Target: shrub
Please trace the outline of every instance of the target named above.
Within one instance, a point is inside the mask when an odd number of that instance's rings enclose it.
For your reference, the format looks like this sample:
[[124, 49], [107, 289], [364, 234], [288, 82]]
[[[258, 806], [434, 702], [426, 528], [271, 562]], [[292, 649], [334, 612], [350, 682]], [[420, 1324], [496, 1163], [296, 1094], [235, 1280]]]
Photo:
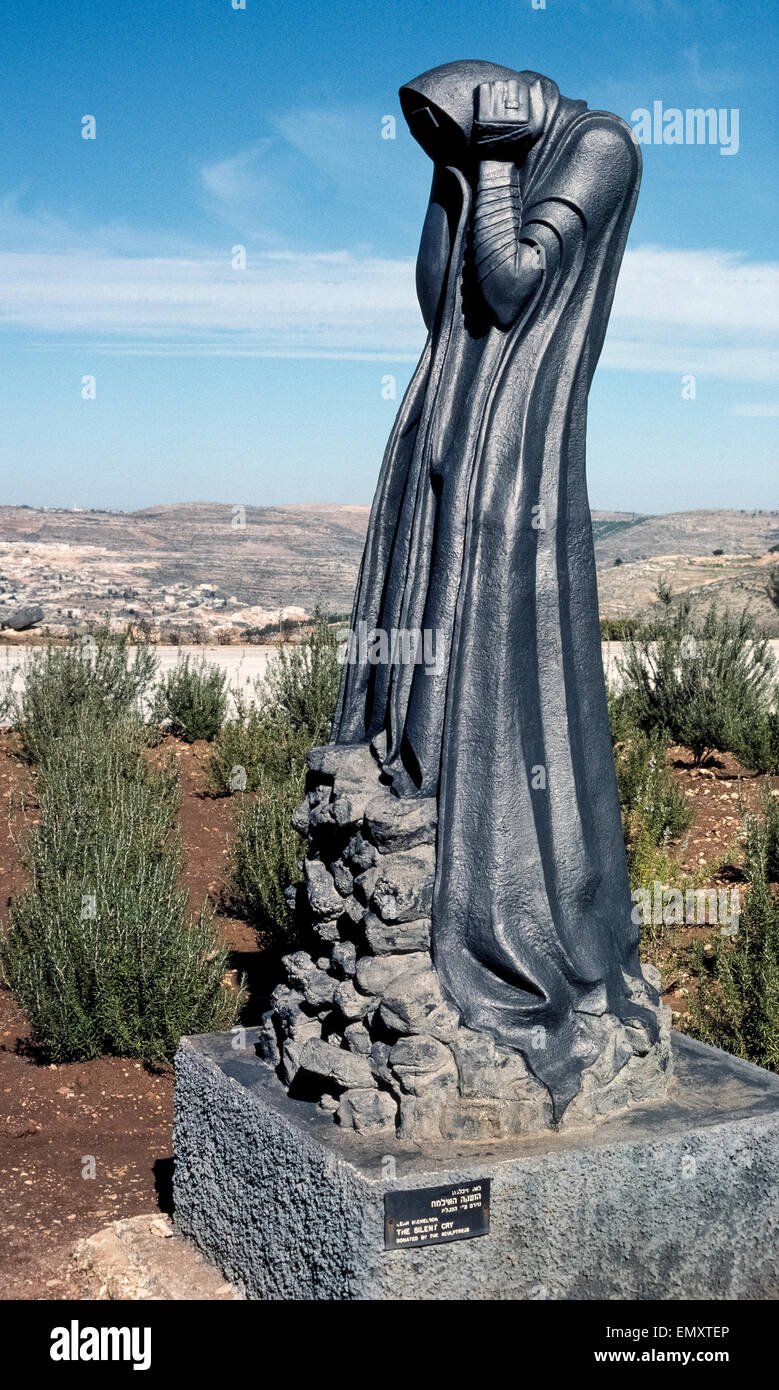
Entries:
[[224, 724], [216, 740], [208, 769], [210, 794], [223, 797], [237, 790], [257, 791], [261, 785], [283, 788], [292, 777], [300, 800], [307, 748], [329, 738], [340, 676], [336, 639], [323, 616], [317, 609], [313, 630], [302, 644], [288, 653], [283, 647], [269, 667], [264, 681], [255, 682], [253, 701], [239, 691], [232, 692], [236, 715]]
[[153, 705], [153, 716], [159, 723], [165, 723], [170, 732], [190, 743], [200, 739], [212, 741], [216, 738], [224, 722], [227, 708], [227, 676], [219, 667], [201, 657], [195, 661], [187, 655], [179, 658], [176, 665], [161, 681]]
[[312, 631], [303, 643], [288, 653], [283, 647], [256, 690], [260, 707], [238, 702], [236, 719], [226, 726], [216, 745], [210, 768], [211, 785], [221, 794], [236, 789], [257, 790], [257, 799], [246, 803], [238, 814], [230, 868], [230, 891], [235, 905], [259, 928], [281, 942], [289, 943], [294, 930], [294, 918], [285, 891], [301, 878], [299, 863], [305, 844], [289, 822], [304, 793], [307, 749], [329, 738], [340, 676], [336, 638], [323, 614], [317, 609]]
[[268, 718], [239, 691], [233, 691], [233, 700], [236, 712], [235, 717], [226, 721], [218, 733], [207, 766], [208, 788], [210, 795], [220, 797], [229, 795], [236, 791], [257, 790], [265, 758], [270, 754], [271, 734]]
[[646, 733], [656, 732], [691, 749], [697, 763], [712, 750], [731, 751], [747, 765], [762, 771], [772, 771], [779, 753], [774, 702], [774, 661], [766, 639], [759, 634], [746, 611], [737, 618], [711, 607], [702, 622], [692, 620], [688, 599], [672, 608], [668, 589], [661, 590], [661, 615], [645, 624], [628, 642], [619, 666], [623, 685], [622, 702], [631, 719]]
[[116, 723], [130, 716], [141, 718], [143, 700], [148, 694], [157, 669], [157, 657], [149, 647], [139, 646], [131, 656], [126, 634], [117, 634], [101, 629], [85, 637], [69, 639], [64, 645], [48, 645], [31, 651], [26, 663], [23, 692], [12, 697], [12, 718], [20, 734], [24, 754], [31, 763], [43, 765], [61, 737], [76, 724], [86, 709], [91, 726]]
[[691, 1012], [691, 1031], [701, 1039], [765, 1067], [779, 1068], [779, 902], [769, 880], [770, 859], [775, 850], [775, 826], [771, 829], [766, 818], [748, 814], [746, 821], [744, 870], [748, 889], [735, 936], [717, 936], [708, 951], [702, 944], [697, 947], [696, 964], [702, 974]]
[[285, 941], [290, 939], [294, 928], [293, 915], [285, 894], [288, 887], [301, 879], [299, 861], [304, 851], [304, 842], [290, 824], [291, 816], [301, 798], [305, 769], [301, 766], [283, 785], [262, 782], [256, 800], [247, 803], [238, 814], [230, 868], [230, 887], [234, 900], [254, 925], [276, 940]]
[[50, 750], [40, 778], [40, 818], [29, 834], [22, 856], [30, 880], [27, 889], [12, 902], [9, 922], [0, 939], [0, 968], [28, 1017], [33, 1039], [51, 1061], [74, 1061], [114, 1053], [156, 1065], [171, 1057], [182, 1033], [229, 1028], [243, 999], [222, 986], [228, 956], [205, 909], [193, 922], [179, 880], [180, 846], [174, 825], [178, 799], [176, 774], [170, 765], [151, 773], [143, 756], [144, 735], [141, 723], [95, 724], [86, 704], [75, 721]]
[[266, 644], [274, 638], [288, 639], [290, 635], [308, 625], [308, 619], [281, 619], [277, 621], [259, 626], [248, 626], [242, 634], [245, 641], [251, 644]]
[[0, 688], [0, 724], [14, 723], [15, 700], [12, 691], [12, 683], [17, 668], [8, 668], [2, 674]]
[[211, 795], [221, 797], [240, 791], [258, 791], [261, 785], [282, 787], [292, 777], [300, 801], [305, 770], [305, 756], [312, 741], [306, 729], [295, 729], [282, 716], [279, 711], [252, 703], [239, 692], [233, 694], [237, 716], [225, 723], [216, 740], [208, 765], [208, 788]]
[[779, 881], [779, 794], [775, 794], [766, 786], [763, 791], [762, 810], [765, 835], [766, 865], [766, 871], [768, 879], [775, 883]]
[[[667, 740], [657, 733], [647, 735], [639, 728], [631, 728], [623, 723], [622, 727], [617, 725], [622, 737], [615, 745], [615, 762], [629, 869], [634, 884], [643, 884], [651, 878], [662, 876], [659, 869], [669, 867], [667, 851], [670, 842], [679, 838], [691, 824], [691, 813], [684, 794], [676, 784], [666, 763]], [[658, 857], [658, 848], [664, 852]]]
[[639, 627], [639, 621], [634, 618], [613, 619], [601, 618], [600, 625], [601, 637], [603, 641], [623, 641], [635, 634]]
[[760, 772], [773, 773], [779, 771], [779, 709], [775, 708], [756, 713], [751, 719], [745, 718], [741, 726], [735, 729], [731, 740], [732, 750], [744, 765]]
[[608, 709], [612, 741], [616, 753], [617, 745], [628, 742], [638, 731], [634, 720], [622, 694], [616, 686], [607, 680], [606, 684]]
[[632, 739], [619, 751], [617, 759], [617, 776], [621, 803], [627, 814], [638, 816], [651, 835], [655, 843], [679, 837], [691, 824], [691, 814], [682, 790], [677, 786], [666, 764], [667, 741], [657, 734], [647, 735], [638, 729]]
[[335, 633], [331, 630], [324, 615], [317, 608], [311, 633], [301, 644], [288, 652], [282, 647], [276, 660], [269, 667], [265, 678], [264, 689], [268, 707], [279, 724], [288, 723], [294, 731], [305, 732], [311, 745], [328, 741], [340, 682], [340, 667]]

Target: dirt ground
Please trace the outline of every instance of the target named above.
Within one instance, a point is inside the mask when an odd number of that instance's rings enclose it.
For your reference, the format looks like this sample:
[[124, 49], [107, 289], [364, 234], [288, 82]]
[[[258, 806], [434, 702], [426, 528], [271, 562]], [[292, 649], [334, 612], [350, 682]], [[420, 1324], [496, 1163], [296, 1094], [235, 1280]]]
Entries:
[[[0, 991], [0, 1299], [54, 1299], [79, 1296], [66, 1262], [74, 1241], [119, 1218], [171, 1207], [173, 1078], [119, 1058], [103, 1058], [87, 1063], [53, 1066], [39, 1063], [30, 1045], [25, 1020], [8, 991]], [[232, 952], [231, 966], [246, 976], [252, 994], [247, 1015], [255, 1014], [276, 967], [253, 931], [247, 923], [226, 914], [221, 904], [235, 806], [231, 800], [209, 798], [205, 794], [207, 744], [186, 745], [167, 738], [162, 746], [173, 750], [181, 769], [184, 876], [194, 911], [207, 896], [217, 908], [220, 929]], [[694, 821], [680, 848], [683, 869], [698, 876], [733, 856], [745, 807], [757, 808], [764, 779], [744, 772], [730, 755], [718, 755], [696, 770], [686, 749], [676, 748], [669, 754], [674, 773], [694, 809]], [[36, 816], [31, 776], [19, 759], [13, 734], [0, 732], [0, 916], [5, 916], [9, 899], [24, 885], [18, 851], [19, 839]], [[662, 969], [667, 1000], [675, 1011], [676, 1026], [684, 1027], [690, 984], [686, 960], [691, 940], [712, 928], [694, 927], [660, 933], [647, 953]], [[738, 853], [734, 865], [719, 867], [700, 886], [732, 885], [738, 881]]]
[[[743, 904], [745, 888], [741, 864], [743, 860], [741, 842], [744, 813], [759, 812], [765, 787], [779, 796], [779, 778], [756, 774], [742, 767], [731, 753], [715, 753], [697, 768], [688, 749], [679, 746], [669, 749], [668, 760], [674, 776], [693, 809], [693, 823], [678, 843], [669, 847], [671, 854], [678, 855], [681, 874], [688, 875], [700, 889], [738, 890]], [[692, 947], [696, 941], [706, 943], [714, 939], [718, 926], [653, 927], [644, 937], [643, 955], [661, 970], [665, 1001], [673, 1008], [673, 1025], [684, 1032], [696, 986], [695, 976], [691, 971]]]

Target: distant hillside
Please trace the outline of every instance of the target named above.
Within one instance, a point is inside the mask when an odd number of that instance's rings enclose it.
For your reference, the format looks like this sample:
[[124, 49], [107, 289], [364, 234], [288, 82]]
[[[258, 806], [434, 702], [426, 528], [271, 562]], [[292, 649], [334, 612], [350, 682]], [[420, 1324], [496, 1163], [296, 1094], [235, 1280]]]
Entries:
[[[149, 508], [133, 514], [0, 507], [0, 543], [30, 547], [30, 560], [38, 555], [42, 563], [65, 574], [74, 569], [75, 551], [86, 547], [91, 552], [85, 569], [79, 565], [85, 580], [75, 598], [87, 598], [86, 589], [105, 588], [114, 572], [116, 585], [145, 590], [193, 590], [205, 583], [233, 608], [252, 606], [271, 611], [290, 606], [310, 608], [318, 602], [337, 610], [349, 610], [370, 510], [367, 506], [322, 506], [237, 509], [228, 504], [191, 503]], [[8, 572], [8, 552], [0, 558], [0, 571]]]
[[608, 537], [616, 535], [641, 524], [650, 519], [640, 514], [627, 514], [599, 512], [592, 512], [592, 518], [593, 534], [596, 544]]
[[[370, 511], [368, 506], [318, 503], [242, 508], [220, 503], [184, 503], [127, 513], [0, 506], [0, 610], [23, 604], [41, 604], [45, 624], [65, 630], [107, 613], [119, 624], [144, 620], [165, 632], [224, 631], [226, 638], [255, 631], [287, 609], [309, 613], [317, 603], [337, 614], [349, 612]], [[779, 636], [779, 614], [766, 597], [766, 580], [771, 566], [779, 561], [779, 512], [703, 511], [650, 515], [596, 510], [593, 521], [602, 616], [626, 617], [649, 609], [661, 578], [702, 606], [714, 598], [732, 608], [748, 605], [766, 629]]]
[[657, 586], [661, 580], [690, 597], [694, 611], [702, 612], [713, 602], [735, 613], [747, 608], [761, 628], [774, 637], [779, 635], [779, 611], [770, 601], [767, 590], [768, 573], [779, 560], [779, 512], [710, 510], [618, 519], [618, 525], [602, 531], [601, 513], [593, 513], [601, 615], [605, 617], [627, 617], [646, 612], [655, 603]]
[[763, 555], [779, 542], [779, 511], [701, 510], [648, 516], [628, 514], [593, 512], [593, 527], [596, 544], [596, 556], [599, 564], [610, 564], [617, 558], [629, 561], [644, 560], [659, 555], [707, 556], [718, 550], [729, 555]]

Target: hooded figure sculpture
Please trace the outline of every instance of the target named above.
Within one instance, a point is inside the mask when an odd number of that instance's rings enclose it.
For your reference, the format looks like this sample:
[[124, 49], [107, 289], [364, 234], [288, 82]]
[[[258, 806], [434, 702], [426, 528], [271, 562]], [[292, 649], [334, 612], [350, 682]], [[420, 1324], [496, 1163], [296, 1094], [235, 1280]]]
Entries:
[[640, 153], [631, 131], [619, 118], [564, 98], [549, 78], [484, 62], [464, 61], [438, 67], [400, 89], [400, 102], [412, 132], [435, 165], [417, 269], [418, 298], [430, 334], [389, 439], [370, 522], [354, 608], [352, 630], [435, 634], [436, 665], [404, 659], [402, 651], [377, 664], [369, 654], [345, 667], [332, 738], [341, 745], [372, 741], [396, 795], [438, 797], [437, 869], [432, 917], [434, 961], [444, 990], [468, 1025], [519, 1051], [553, 1095], [557, 1114], [580, 1089], [582, 1071], [597, 1055], [587, 1018], [608, 1012], [643, 1022], [652, 1040], [658, 1036], [655, 1015], [630, 1000], [633, 978], [641, 980], [617, 793], [601, 659], [593, 543], [585, 479], [586, 401], [603, 338], [640, 179]]

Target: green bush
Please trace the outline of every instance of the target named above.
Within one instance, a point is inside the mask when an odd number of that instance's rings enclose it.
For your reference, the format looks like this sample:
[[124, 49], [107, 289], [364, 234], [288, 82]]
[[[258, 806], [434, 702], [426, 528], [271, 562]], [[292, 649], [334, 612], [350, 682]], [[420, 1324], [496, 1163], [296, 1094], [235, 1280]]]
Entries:
[[685, 796], [674, 780], [666, 761], [668, 740], [656, 732], [648, 735], [632, 723], [618, 699], [611, 705], [617, 779], [629, 868], [634, 886], [640, 886], [669, 868], [668, 846], [690, 827], [692, 816]]
[[214, 741], [223, 725], [227, 709], [227, 676], [219, 667], [201, 657], [196, 661], [186, 655], [179, 658], [175, 667], [169, 671], [159, 685], [153, 704], [153, 718], [166, 726], [170, 732], [190, 743], [200, 740]]
[[323, 614], [317, 611], [311, 633], [299, 647], [281, 651], [256, 689], [257, 705], [238, 700], [236, 718], [226, 725], [216, 744], [209, 771], [210, 786], [218, 796], [237, 790], [257, 793], [256, 800], [248, 799], [238, 813], [230, 866], [230, 891], [234, 906], [272, 939], [288, 944], [296, 926], [284, 890], [301, 879], [299, 861], [305, 849], [304, 841], [292, 828], [289, 820], [304, 794], [307, 750], [329, 738], [340, 676], [336, 638]]
[[666, 763], [667, 741], [659, 734], [647, 735], [637, 730], [632, 739], [618, 751], [616, 765], [621, 805], [628, 818], [634, 818], [649, 835], [653, 843], [658, 844], [679, 838], [691, 823], [691, 813], [684, 794], [675, 782]]
[[732, 740], [732, 750], [744, 765], [759, 772], [772, 773], [779, 771], [779, 709], [775, 708], [757, 712], [751, 719], [745, 719], [741, 727], [734, 730]]
[[288, 650], [282, 647], [276, 660], [268, 669], [263, 686], [267, 707], [278, 724], [286, 724], [306, 735], [311, 745], [326, 742], [329, 737], [340, 681], [340, 669], [336, 637], [323, 614], [317, 609], [311, 634], [299, 645]]
[[774, 883], [779, 882], [779, 792], [774, 792], [767, 786], [763, 788], [762, 805], [762, 812], [765, 837], [766, 867], [767, 878]]
[[237, 791], [258, 791], [261, 785], [283, 788], [292, 777], [300, 800], [307, 748], [328, 739], [337, 696], [340, 677], [336, 638], [323, 615], [317, 609], [313, 629], [301, 645], [288, 652], [284, 647], [269, 667], [264, 681], [255, 682], [253, 700], [234, 690], [235, 716], [224, 724], [216, 740], [208, 768], [210, 793], [218, 797]]
[[179, 886], [180, 848], [175, 822], [178, 799], [176, 773], [170, 765], [152, 773], [143, 755], [144, 731], [138, 720], [113, 725], [94, 723], [87, 703], [74, 722], [49, 750], [40, 778], [40, 817], [22, 850], [29, 886], [11, 905], [9, 921], [0, 938], [0, 969], [28, 1018], [33, 1040], [51, 1061], [85, 1060], [110, 1052], [158, 1065], [172, 1056], [181, 1034], [229, 1028], [242, 1002], [241, 993], [229, 993], [222, 984], [228, 956], [205, 909], [195, 921], [188, 910], [185, 891]]
[[601, 639], [605, 641], [624, 641], [636, 633], [639, 627], [639, 621], [634, 618], [617, 619], [613, 618], [600, 618]]
[[226, 721], [217, 735], [207, 766], [208, 788], [210, 795], [218, 797], [227, 796], [236, 791], [254, 791], [258, 788], [264, 762], [271, 752], [272, 738], [268, 719], [257, 706], [238, 691], [233, 691], [235, 717]]
[[759, 634], [746, 610], [737, 618], [711, 607], [702, 621], [692, 619], [688, 599], [672, 607], [670, 591], [662, 589], [659, 617], [642, 625], [640, 631], [629, 640], [618, 666], [622, 677], [622, 706], [632, 721], [646, 733], [656, 732], [691, 749], [697, 763], [711, 750], [731, 751], [746, 765], [760, 771], [773, 771], [779, 757], [774, 681], [775, 663], [766, 639]]
[[305, 770], [305, 757], [312, 741], [306, 729], [294, 729], [278, 709], [252, 703], [239, 694], [234, 694], [236, 717], [226, 722], [216, 740], [208, 765], [208, 788], [211, 795], [219, 797], [233, 794], [237, 791], [258, 791], [262, 785], [281, 788], [292, 778], [300, 801]]
[[697, 945], [696, 964], [702, 975], [691, 1011], [690, 1030], [702, 1040], [765, 1067], [779, 1070], [779, 901], [770, 881], [771, 856], [776, 852], [776, 822], [772, 829], [765, 816], [746, 816], [745, 871], [748, 889], [735, 936], [716, 936], [712, 945]]
[[639, 731], [624, 699], [617, 686], [607, 680], [607, 702], [612, 741], [616, 751], [617, 745], [627, 743]]
[[113, 724], [128, 717], [141, 718], [144, 698], [148, 696], [157, 668], [157, 657], [150, 647], [139, 646], [131, 656], [126, 636], [101, 629], [85, 637], [74, 637], [62, 645], [49, 645], [31, 650], [24, 667], [25, 675], [23, 692], [11, 697], [13, 722], [20, 733], [24, 755], [32, 764], [43, 765], [60, 739], [88, 709], [91, 724]]
[[305, 850], [304, 842], [290, 824], [291, 816], [301, 799], [305, 768], [301, 765], [296, 774], [280, 785], [262, 781], [256, 800], [247, 802], [238, 814], [230, 868], [230, 887], [234, 902], [255, 926], [275, 940], [283, 942], [290, 940], [294, 929], [293, 916], [284, 891], [302, 878], [298, 863]]

